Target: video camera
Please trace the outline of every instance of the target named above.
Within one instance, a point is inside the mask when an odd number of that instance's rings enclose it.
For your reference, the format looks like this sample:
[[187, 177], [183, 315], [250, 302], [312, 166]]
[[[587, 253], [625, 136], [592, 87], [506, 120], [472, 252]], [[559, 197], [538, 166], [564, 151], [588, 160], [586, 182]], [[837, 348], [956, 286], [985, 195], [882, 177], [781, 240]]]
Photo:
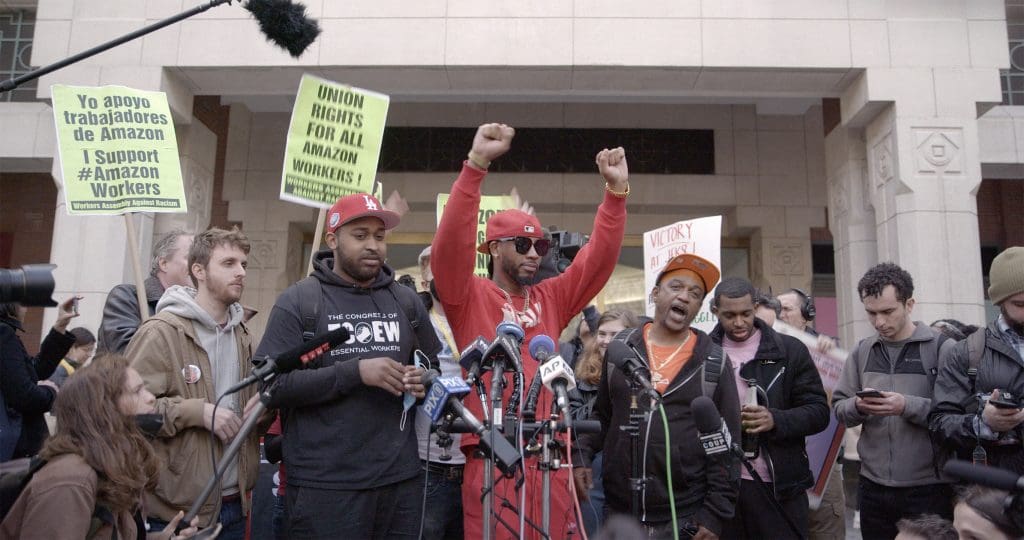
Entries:
[[571, 232], [563, 230], [553, 230], [550, 232], [552, 244], [551, 252], [554, 252], [554, 257], [556, 268], [559, 274], [565, 272], [580, 250], [589, 240], [589, 235], [577, 232]]
[[20, 269], [0, 269], [0, 302], [17, 302], [24, 306], [31, 307], [54, 307], [58, 305], [52, 298], [55, 284], [52, 272], [56, 265], [50, 264], [31, 264], [23, 265]]

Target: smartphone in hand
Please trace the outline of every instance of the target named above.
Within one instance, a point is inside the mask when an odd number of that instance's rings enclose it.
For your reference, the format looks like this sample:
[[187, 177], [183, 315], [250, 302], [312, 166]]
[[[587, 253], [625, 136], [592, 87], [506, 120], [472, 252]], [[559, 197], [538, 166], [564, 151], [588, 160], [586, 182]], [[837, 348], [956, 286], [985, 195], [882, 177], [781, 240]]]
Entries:
[[875, 390], [862, 390], [856, 392], [856, 396], [862, 398], [885, 398], [881, 391]]

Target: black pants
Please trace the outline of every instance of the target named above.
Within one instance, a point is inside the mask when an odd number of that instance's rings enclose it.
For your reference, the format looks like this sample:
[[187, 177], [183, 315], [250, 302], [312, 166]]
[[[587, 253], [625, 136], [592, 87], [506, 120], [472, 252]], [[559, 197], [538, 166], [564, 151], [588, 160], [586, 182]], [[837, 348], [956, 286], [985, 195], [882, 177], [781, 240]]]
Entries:
[[[764, 538], [783, 539], [797, 538], [783, 516], [775, 509], [770, 497], [755, 480], [742, 479], [734, 519], [728, 521], [724, 524], [722, 538], [739, 540]], [[779, 501], [786, 515], [798, 528], [803, 539], [808, 536], [808, 501], [806, 492], [802, 492], [796, 496]], [[774, 484], [766, 482], [766, 486], [770, 492]]]
[[366, 539], [417, 538], [419, 534], [423, 488], [423, 477], [419, 475], [411, 479], [377, 488], [364, 490], [337, 490], [303, 487], [289, 484], [286, 491], [289, 537], [307, 539]]
[[898, 533], [896, 522], [903, 518], [912, 518], [924, 514], [935, 514], [952, 521], [952, 505], [953, 491], [950, 484], [934, 484], [910, 487], [892, 487], [881, 485], [860, 475], [858, 490], [858, 504], [861, 514], [861, 530], [864, 540], [892, 540]]

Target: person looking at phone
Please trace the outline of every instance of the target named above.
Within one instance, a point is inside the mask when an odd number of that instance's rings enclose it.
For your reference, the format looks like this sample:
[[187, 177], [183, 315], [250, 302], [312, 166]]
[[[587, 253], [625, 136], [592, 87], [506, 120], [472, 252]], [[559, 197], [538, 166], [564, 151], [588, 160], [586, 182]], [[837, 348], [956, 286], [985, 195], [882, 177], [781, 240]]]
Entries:
[[858, 489], [862, 534], [865, 539], [894, 538], [898, 532], [896, 524], [900, 519], [933, 513], [951, 520], [953, 492], [948, 481], [940, 476], [927, 427], [935, 376], [941, 355], [951, 350], [955, 343], [923, 323], [911, 320], [914, 307], [912, 276], [894, 263], [881, 263], [869, 269], [859, 282], [857, 289], [868, 318], [877, 333], [862, 340], [852, 349], [832, 398], [835, 415], [848, 427], [863, 425], [857, 449], [862, 459]]
[[934, 405], [929, 418], [931, 428], [960, 459], [970, 459], [975, 452], [982, 451], [987, 464], [1024, 474], [1024, 451], [1022, 447], [1022, 422], [1024, 418], [1021, 399], [1024, 395], [1024, 259], [1024, 247], [1017, 246], [1006, 249], [993, 260], [990, 272], [989, 298], [1000, 309], [1000, 315], [987, 326], [958, 343], [943, 362], [936, 381]]

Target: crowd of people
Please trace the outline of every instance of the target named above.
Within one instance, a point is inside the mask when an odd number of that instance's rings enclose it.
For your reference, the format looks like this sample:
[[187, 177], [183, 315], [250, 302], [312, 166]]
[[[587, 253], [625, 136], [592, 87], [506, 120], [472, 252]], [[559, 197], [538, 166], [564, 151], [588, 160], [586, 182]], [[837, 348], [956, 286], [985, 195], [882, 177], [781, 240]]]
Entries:
[[[815, 359], [836, 347], [836, 339], [814, 333], [814, 298], [797, 288], [772, 297], [695, 254], [678, 254], [661, 267], [649, 295], [654, 316], [645, 318], [623, 308], [598, 312], [590, 303], [611, 278], [623, 240], [630, 181], [624, 149], [603, 149], [595, 159], [604, 191], [588, 241], [565, 271], [538, 281], [538, 270], [553, 244], [535, 215], [519, 210], [498, 211], [477, 234], [481, 188], [490, 165], [509, 150], [516, 131], [500, 123], [480, 126], [430, 245], [419, 255], [419, 293], [401, 283], [387, 260], [387, 236], [402, 218], [368, 193], [341, 197], [326, 214], [326, 249], [315, 253], [312, 275], [288, 287], [276, 300], [259, 344], [249, 334], [243, 296], [250, 243], [242, 231], [213, 228], [195, 235], [176, 230], [156, 243], [141, 307], [134, 285], [118, 285], [109, 294], [97, 337], [84, 328], [69, 328], [79, 297], [66, 299], [36, 358], [29, 357], [19, 337], [24, 308], [0, 304], [1, 413], [0, 461], [29, 458], [33, 472], [0, 521], [1, 538], [186, 538], [215, 525], [221, 538], [246, 538], [263, 434], [267, 459], [278, 466], [272, 538], [729, 538], [845, 538], [842, 474], [836, 466], [820, 504], [812, 508], [806, 491], [815, 484], [805, 439], [826, 429], [833, 417], [850, 428], [861, 425], [856, 501], [863, 538], [1024, 538], [1019, 495], [959, 483], [942, 471], [945, 461], [964, 458], [1024, 475], [1024, 247], [1010, 247], [992, 261], [988, 295], [1001, 314], [982, 328], [945, 318], [930, 325], [914, 321], [914, 278], [897, 264], [881, 263], [866, 270], [856, 289], [874, 334], [854, 344], [832, 395], [824, 387]], [[511, 471], [490, 470], [494, 441], [432, 423], [421, 407], [435, 377], [464, 378], [473, 341], [491, 339], [500, 323], [515, 323], [523, 332], [519, 364], [501, 381], [486, 371], [479, 381], [510, 407], [492, 410], [472, 392], [463, 401], [464, 415], [503, 427], [521, 454]], [[538, 336], [558, 337], [572, 324], [571, 337], [557, 348], [575, 380], [567, 396], [569, 417], [589, 429], [553, 431], [557, 467], [518, 438], [520, 387], [543, 377], [544, 364], [532, 358], [527, 345]], [[276, 358], [340, 327], [349, 331], [349, 340], [262, 385], [247, 385], [255, 358]], [[559, 415], [554, 392], [542, 391], [531, 405], [539, 420]], [[692, 325], [707, 297], [718, 324], [707, 334]], [[199, 500], [230, 445], [237, 448], [210, 496]], [[815, 347], [778, 329], [777, 320], [813, 336]], [[489, 278], [473, 275], [479, 254], [489, 256]], [[190, 524], [181, 520], [194, 503], [199, 509]], [[715, 409], [713, 430], [707, 429], [707, 407]], [[45, 419], [47, 411], [57, 420], [52, 435]]]

